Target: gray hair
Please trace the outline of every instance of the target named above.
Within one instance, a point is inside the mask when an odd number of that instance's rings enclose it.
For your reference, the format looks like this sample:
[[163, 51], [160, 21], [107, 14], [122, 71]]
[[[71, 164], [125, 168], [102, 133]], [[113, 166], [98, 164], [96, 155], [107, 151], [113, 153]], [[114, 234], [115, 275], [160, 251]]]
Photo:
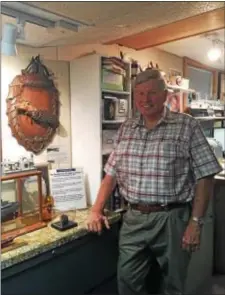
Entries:
[[160, 71], [157, 69], [152, 68], [152, 69], [149, 68], [142, 72], [137, 75], [134, 82], [134, 87], [137, 85], [144, 83], [151, 80], [157, 80], [158, 82], [159, 87], [162, 91], [167, 89], [167, 86], [165, 81]]

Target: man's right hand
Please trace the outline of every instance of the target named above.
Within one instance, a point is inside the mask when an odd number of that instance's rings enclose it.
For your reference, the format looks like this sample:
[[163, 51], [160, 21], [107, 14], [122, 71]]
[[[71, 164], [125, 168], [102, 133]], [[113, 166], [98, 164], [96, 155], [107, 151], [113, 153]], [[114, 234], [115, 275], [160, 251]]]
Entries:
[[91, 211], [89, 214], [87, 222], [87, 229], [91, 232], [101, 233], [102, 231], [103, 224], [105, 225], [107, 229], [110, 229], [109, 223], [107, 217], [102, 214], [101, 212], [95, 211]]

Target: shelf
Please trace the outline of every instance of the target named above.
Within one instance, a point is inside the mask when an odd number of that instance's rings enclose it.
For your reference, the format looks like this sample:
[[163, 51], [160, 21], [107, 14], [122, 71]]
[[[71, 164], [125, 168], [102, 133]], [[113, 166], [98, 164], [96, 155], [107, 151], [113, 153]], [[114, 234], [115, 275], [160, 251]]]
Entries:
[[205, 121], [210, 120], [225, 120], [225, 117], [211, 117], [207, 116], [209, 117], [194, 117], [195, 119], [200, 120], [207, 120]]
[[125, 122], [127, 120], [103, 120], [102, 123], [105, 124], [121, 124]]
[[102, 89], [102, 92], [111, 94], [126, 95], [130, 95], [130, 92], [126, 91], [119, 91], [106, 89]]
[[102, 153], [102, 156], [106, 156], [111, 154], [112, 150], [111, 151], [105, 152]]
[[192, 89], [187, 89], [179, 87], [180, 86], [172, 85], [167, 85], [167, 88], [175, 91], [180, 91], [186, 93], [193, 93], [196, 91]]

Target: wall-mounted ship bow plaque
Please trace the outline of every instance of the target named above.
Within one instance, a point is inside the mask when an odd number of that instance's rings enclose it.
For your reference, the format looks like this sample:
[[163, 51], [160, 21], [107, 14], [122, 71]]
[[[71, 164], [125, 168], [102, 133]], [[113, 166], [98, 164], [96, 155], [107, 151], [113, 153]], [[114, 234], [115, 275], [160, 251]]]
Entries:
[[7, 99], [7, 108], [8, 124], [11, 129], [12, 135], [16, 138], [17, 142], [27, 150], [37, 154], [41, 153], [46, 148], [53, 138], [59, 125], [59, 93], [54, 84], [53, 77], [49, 72], [46, 66], [41, 61], [39, 56], [32, 58], [26, 69], [22, 70], [20, 75], [17, 75], [9, 86], [9, 91]]

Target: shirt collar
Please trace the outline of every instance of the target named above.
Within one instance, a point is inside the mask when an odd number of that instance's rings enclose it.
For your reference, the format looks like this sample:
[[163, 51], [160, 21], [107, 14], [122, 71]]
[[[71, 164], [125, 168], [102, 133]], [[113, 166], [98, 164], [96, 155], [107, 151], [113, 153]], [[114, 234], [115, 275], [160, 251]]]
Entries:
[[[162, 118], [160, 119], [157, 125], [163, 122], [166, 123], [174, 123], [175, 121], [175, 119], [172, 112], [170, 111], [168, 107], [165, 106], [164, 109]], [[132, 128], [135, 128], [139, 126], [139, 127], [142, 126], [144, 127], [145, 123], [144, 125], [144, 119], [142, 115], [139, 115], [138, 117], [134, 119], [134, 121], [132, 125]]]

